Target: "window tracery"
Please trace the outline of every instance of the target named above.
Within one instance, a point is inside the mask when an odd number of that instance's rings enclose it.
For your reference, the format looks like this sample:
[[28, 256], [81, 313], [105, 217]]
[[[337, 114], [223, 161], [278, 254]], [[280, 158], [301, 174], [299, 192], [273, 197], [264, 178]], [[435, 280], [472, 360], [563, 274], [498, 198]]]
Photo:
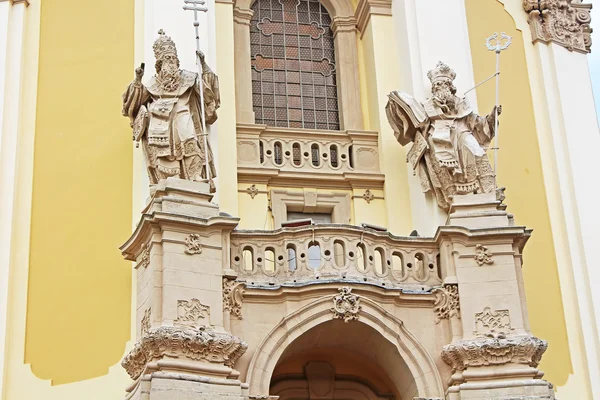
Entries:
[[272, 126], [298, 128], [329, 130], [340, 130], [340, 124], [338, 107], [334, 39], [331, 27], [331, 16], [318, 0], [256, 0], [252, 6], [254, 14], [251, 20], [250, 31], [253, 105], [256, 123]]

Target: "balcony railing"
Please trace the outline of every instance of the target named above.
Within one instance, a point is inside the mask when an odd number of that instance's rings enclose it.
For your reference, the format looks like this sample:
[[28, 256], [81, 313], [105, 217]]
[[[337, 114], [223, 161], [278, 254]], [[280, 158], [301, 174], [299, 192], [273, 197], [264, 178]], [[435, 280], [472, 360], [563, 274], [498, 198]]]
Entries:
[[324, 179], [335, 182], [347, 182], [358, 179], [382, 183], [384, 178], [379, 169], [378, 140], [377, 132], [365, 131], [326, 131], [269, 127], [264, 125], [237, 124], [238, 173], [243, 177], [249, 177], [249, 181], [257, 175], [279, 177], [284, 179], [305, 178], [310, 174], [310, 179]]
[[265, 286], [300, 285], [335, 280], [363, 282], [391, 288], [400, 288], [418, 290], [425, 290], [441, 284], [438, 245], [431, 239], [404, 237], [396, 237], [388, 233], [354, 226], [333, 224], [325, 224], [266, 231], [243, 230], [233, 231], [231, 239], [231, 255], [232, 269], [236, 271], [239, 279], [252, 286]]

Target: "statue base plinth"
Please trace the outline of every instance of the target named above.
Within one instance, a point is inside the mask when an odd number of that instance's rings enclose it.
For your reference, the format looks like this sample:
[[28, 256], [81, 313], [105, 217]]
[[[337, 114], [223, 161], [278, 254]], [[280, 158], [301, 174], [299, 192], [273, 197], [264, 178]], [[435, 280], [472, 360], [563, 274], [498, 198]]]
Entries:
[[214, 217], [219, 215], [219, 206], [210, 202], [214, 196], [210, 192], [210, 186], [208, 182], [201, 182], [185, 180], [170, 177], [165, 180], [161, 180], [158, 184], [154, 185], [151, 191], [151, 200], [143, 213], [147, 213], [155, 211], [166, 213], [186, 215], [202, 218], [207, 218]]
[[498, 201], [495, 193], [455, 195], [452, 200], [446, 225], [457, 226], [462, 226], [471, 229], [491, 228], [513, 226], [513, 221], [512, 216], [505, 211], [505, 206]]

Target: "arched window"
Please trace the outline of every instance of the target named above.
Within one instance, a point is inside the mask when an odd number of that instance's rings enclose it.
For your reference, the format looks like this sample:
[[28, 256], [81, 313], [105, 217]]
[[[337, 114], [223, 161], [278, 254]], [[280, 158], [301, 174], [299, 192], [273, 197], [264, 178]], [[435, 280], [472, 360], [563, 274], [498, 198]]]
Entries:
[[250, 27], [253, 105], [256, 123], [272, 126], [329, 130], [340, 130], [338, 106], [333, 32], [330, 27], [331, 18], [326, 9], [316, 0], [256, 0], [252, 6], [254, 12]]

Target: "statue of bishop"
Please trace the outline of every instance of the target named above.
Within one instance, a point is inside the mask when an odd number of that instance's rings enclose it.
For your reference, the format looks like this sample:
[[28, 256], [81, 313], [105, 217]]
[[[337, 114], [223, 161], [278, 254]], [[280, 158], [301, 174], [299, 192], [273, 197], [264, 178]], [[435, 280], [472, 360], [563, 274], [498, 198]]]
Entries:
[[[147, 168], [151, 184], [157, 184], [159, 180], [172, 177], [195, 181], [209, 181], [211, 192], [216, 191], [212, 179], [216, 176], [211, 147], [205, 148], [202, 128], [200, 94], [201, 86], [203, 91], [205, 119], [206, 124], [213, 124], [217, 118], [216, 110], [220, 107], [220, 98], [218, 78], [206, 64], [203, 53], [196, 52], [201, 63], [203, 84], [200, 85], [198, 73], [180, 69], [175, 43], [160, 29], [158, 38], [153, 45], [156, 74], [145, 84], [141, 83], [144, 72], [143, 65], [135, 70], [135, 78], [123, 95], [123, 115], [130, 117], [134, 141], [141, 142], [146, 159]], [[209, 171], [206, 171], [206, 158], [208, 158]]]
[[436, 68], [428, 72], [428, 77], [431, 83], [432, 97], [422, 104], [408, 94], [395, 91], [389, 94], [389, 100], [386, 109], [387, 118], [399, 143], [404, 146], [412, 141], [413, 145], [407, 154], [407, 161], [420, 178], [423, 192], [431, 191], [435, 194], [439, 207], [448, 212], [452, 196], [474, 193], [492, 193], [497, 191], [495, 175], [492, 169], [485, 150], [495, 135], [495, 117], [502, 112], [501, 105], [485, 117], [475, 114], [465, 98], [456, 97], [456, 88], [453, 83], [456, 73], [446, 64], [438, 62]]

